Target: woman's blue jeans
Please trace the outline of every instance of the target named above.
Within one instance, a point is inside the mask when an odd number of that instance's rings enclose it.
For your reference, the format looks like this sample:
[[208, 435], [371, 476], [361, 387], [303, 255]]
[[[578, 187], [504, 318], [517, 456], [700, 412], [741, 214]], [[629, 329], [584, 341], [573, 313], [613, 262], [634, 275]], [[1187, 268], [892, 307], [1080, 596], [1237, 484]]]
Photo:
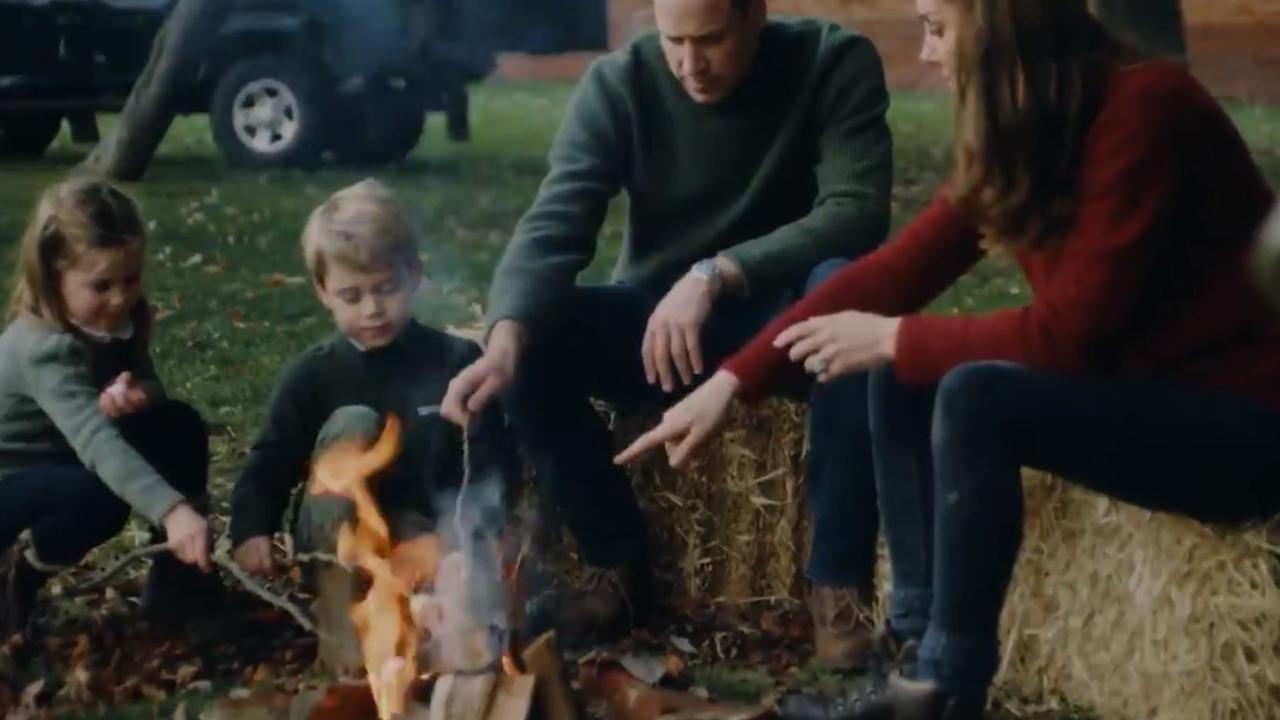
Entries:
[[1237, 523], [1267, 518], [1280, 511], [1280, 411], [1242, 397], [1145, 378], [1088, 379], [1064, 376], [1005, 362], [977, 362], [956, 367], [934, 386], [908, 386], [898, 381], [891, 366], [873, 371], [870, 382], [871, 430], [881, 515], [890, 552], [893, 588], [888, 619], [895, 633], [921, 642], [916, 675], [956, 692], [984, 692], [996, 671], [998, 622], [1021, 539], [1024, 500], [1020, 468], [1033, 467], [1141, 507], [1184, 515], [1206, 522]]

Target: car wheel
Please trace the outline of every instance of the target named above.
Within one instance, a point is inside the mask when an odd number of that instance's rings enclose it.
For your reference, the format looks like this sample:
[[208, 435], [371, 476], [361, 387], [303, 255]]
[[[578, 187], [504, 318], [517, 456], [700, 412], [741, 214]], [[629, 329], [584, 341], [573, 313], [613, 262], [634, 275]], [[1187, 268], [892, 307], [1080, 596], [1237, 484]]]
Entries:
[[335, 132], [332, 145], [336, 158], [340, 163], [358, 165], [379, 165], [397, 162], [407, 157], [420, 142], [424, 127], [425, 113], [419, 103], [409, 100], [368, 100], [343, 114], [347, 120], [342, 126], [342, 133]]
[[62, 121], [61, 115], [54, 113], [0, 113], [0, 157], [15, 158], [31, 158], [40, 156], [56, 138], [60, 130]]
[[229, 68], [218, 82], [211, 104], [210, 121], [215, 142], [222, 153], [232, 165], [251, 167], [283, 166], [310, 167], [318, 163], [324, 144], [324, 106], [321, 83], [297, 63], [287, 58], [275, 56], [261, 56], [240, 61]]

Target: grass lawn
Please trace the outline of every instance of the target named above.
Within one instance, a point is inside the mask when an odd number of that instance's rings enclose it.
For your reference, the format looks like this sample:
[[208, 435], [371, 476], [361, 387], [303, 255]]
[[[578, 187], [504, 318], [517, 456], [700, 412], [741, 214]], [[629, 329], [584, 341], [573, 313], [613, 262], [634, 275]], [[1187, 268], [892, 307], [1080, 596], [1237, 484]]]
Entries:
[[[171, 393], [194, 401], [214, 427], [214, 496], [222, 508], [236, 469], [261, 418], [274, 377], [288, 358], [331, 331], [330, 322], [304, 281], [297, 237], [308, 212], [329, 193], [369, 173], [335, 169], [309, 174], [290, 171], [250, 172], [226, 168], [214, 150], [203, 116], [179, 121], [166, 141], [145, 182], [128, 188], [141, 202], [152, 228], [146, 284], [160, 315], [155, 340], [155, 357]], [[567, 85], [492, 84], [479, 88], [473, 103], [474, 141], [461, 145], [446, 143], [439, 118], [433, 118], [426, 140], [406, 165], [379, 174], [418, 210], [427, 236], [427, 271], [431, 284], [418, 310], [425, 321], [442, 324], [467, 323], [475, 317], [491, 272], [515, 222], [532, 197], [543, 172], [545, 151], [568, 99]], [[903, 93], [895, 95], [891, 118], [897, 145], [895, 224], [900, 225], [925, 203], [948, 165], [949, 105], [937, 96]], [[62, 177], [87, 151], [63, 140], [41, 161], [0, 164], [0, 252], [11, 253], [39, 190]], [[1009, 266], [990, 263], [982, 265], [937, 303], [945, 310], [974, 310], [1023, 303], [1027, 291]], [[1274, 185], [1280, 185], [1280, 108], [1234, 106], [1230, 109]], [[621, 240], [622, 203], [610, 213], [589, 278], [605, 279]]]

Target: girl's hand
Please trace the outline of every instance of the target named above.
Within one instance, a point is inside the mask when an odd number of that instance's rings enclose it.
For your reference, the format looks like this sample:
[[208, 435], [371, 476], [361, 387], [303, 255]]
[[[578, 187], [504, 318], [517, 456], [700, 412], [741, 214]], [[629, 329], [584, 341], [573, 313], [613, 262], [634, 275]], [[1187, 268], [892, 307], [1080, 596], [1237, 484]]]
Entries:
[[665, 445], [670, 465], [677, 469], [683, 467], [693, 454], [719, 431], [725, 422], [729, 408], [737, 393], [739, 383], [736, 377], [725, 371], [718, 371], [701, 386], [667, 411], [658, 425], [637, 439], [627, 448], [614, 458], [615, 464], [626, 465], [659, 445]]
[[790, 347], [788, 354], [793, 361], [803, 362], [806, 372], [816, 376], [819, 382], [827, 382], [847, 373], [874, 368], [893, 361], [900, 319], [854, 311], [847, 311], [829, 315], [816, 317], [791, 326], [778, 335], [773, 344], [778, 348]]
[[271, 576], [274, 572], [275, 568], [272, 556], [272, 544], [270, 536], [256, 536], [248, 539], [233, 550], [233, 559], [242, 569], [251, 574], [262, 576]]
[[187, 503], [183, 502], [174, 507], [163, 519], [169, 548], [178, 559], [185, 563], [198, 566], [202, 571], [208, 571], [210, 566], [209, 530], [206, 520]]
[[99, 396], [99, 407], [105, 416], [115, 419], [129, 415], [143, 409], [150, 402], [144, 389], [133, 377], [131, 373], [126, 371], [120, 374]]

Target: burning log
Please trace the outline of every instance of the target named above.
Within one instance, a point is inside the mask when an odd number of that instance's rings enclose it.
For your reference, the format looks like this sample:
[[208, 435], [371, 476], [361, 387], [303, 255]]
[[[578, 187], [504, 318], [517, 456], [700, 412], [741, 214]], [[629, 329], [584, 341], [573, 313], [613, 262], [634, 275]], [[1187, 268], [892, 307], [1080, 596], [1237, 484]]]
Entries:
[[[447, 673], [416, 678], [411, 685], [403, 710], [395, 716], [396, 720], [577, 720], [577, 714], [559, 657], [555, 655], [555, 637], [549, 634], [539, 639], [516, 660], [511, 659], [507, 667], [514, 668], [521, 665], [541, 668], [539, 673], [488, 672], [482, 673]], [[296, 696], [291, 707], [281, 708], [277, 692], [259, 701], [226, 699], [219, 704], [227, 706], [217, 717], [251, 716], [268, 720], [372, 720], [380, 716], [372, 685], [367, 683], [336, 684]]]
[[494, 674], [485, 673], [473, 675], [465, 674], [452, 674], [444, 675], [437, 681], [432, 695], [428, 720], [486, 720], [498, 676]]
[[[413, 686], [422, 667], [438, 674], [426, 720], [486, 720], [498, 688], [502, 688], [500, 710], [508, 716], [520, 706], [519, 688], [536, 682], [497, 682], [503, 653], [510, 649], [512, 608], [508, 600], [512, 575], [505, 566], [501, 532], [483, 524], [487, 505], [472, 507], [467, 446], [463, 446], [464, 466], [462, 489], [453, 503], [452, 523], [442, 523], [437, 533], [394, 543], [388, 523], [376, 502], [371, 483], [394, 460], [399, 451], [400, 423], [390, 416], [378, 441], [368, 448], [358, 441], [335, 443], [317, 457], [307, 492], [334, 494], [352, 501], [356, 520], [342, 524], [337, 537], [337, 561], [347, 568], [357, 568], [369, 577], [368, 591], [351, 606], [350, 618], [358, 640], [370, 691], [380, 720], [423, 716], [413, 703]], [[483, 499], [485, 486], [471, 487]], [[553, 720], [572, 720], [572, 716], [558, 715]]]

